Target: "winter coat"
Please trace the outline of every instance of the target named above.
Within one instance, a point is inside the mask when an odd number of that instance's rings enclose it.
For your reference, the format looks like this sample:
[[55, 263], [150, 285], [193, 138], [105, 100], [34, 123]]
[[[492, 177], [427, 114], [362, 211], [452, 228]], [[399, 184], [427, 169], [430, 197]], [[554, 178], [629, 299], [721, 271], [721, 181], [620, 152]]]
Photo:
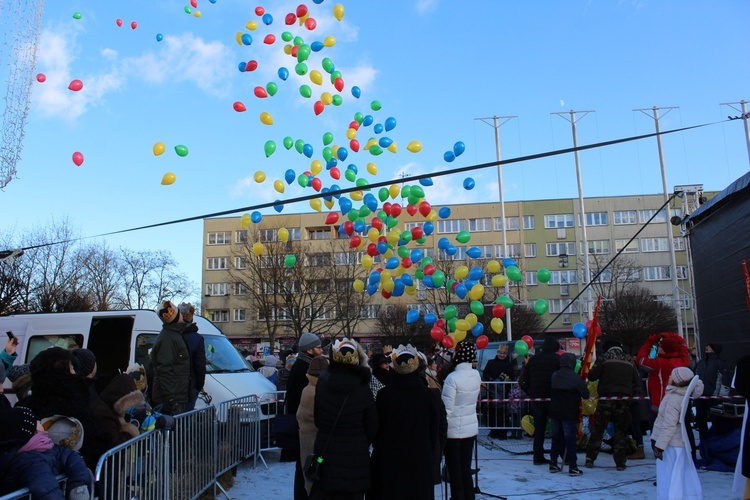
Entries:
[[191, 371], [191, 363], [188, 348], [182, 334], [187, 325], [183, 323], [172, 323], [164, 325], [153, 346], [151, 353], [151, 365], [154, 371], [153, 384], [151, 388], [151, 396], [154, 406], [162, 404], [167, 411], [172, 403], [185, 406], [190, 399]]
[[721, 389], [721, 385], [727, 386], [731, 385], [731, 377], [726, 362], [718, 357], [717, 353], [707, 353], [704, 358], [697, 363], [694, 374], [698, 375], [704, 384], [704, 393], [708, 396], [718, 396]]
[[115, 377], [102, 392], [101, 397], [90, 405], [96, 427], [96, 440], [100, 455], [120, 444], [139, 435], [139, 430], [136, 426], [126, 422], [124, 416], [129, 408], [145, 404], [145, 399], [141, 391], [137, 389], [134, 379], [129, 374], [120, 374]]
[[285, 414], [296, 414], [299, 406], [302, 392], [309, 382], [307, 376], [307, 371], [310, 365], [311, 357], [306, 353], [300, 353], [291, 368], [287, 385], [285, 400]]
[[[657, 448], [665, 451], [668, 446], [679, 447], [684, 447], [685, 445], [681, 428], [681, 405], [686, 393], [687, 387], [679, 387], [668, 385], [659, 407], [658, 415], [653, 427], [651, 438]], [[693, 397], [698, 397], [702, 395], [704, 387], [701, 381], [699, 381], [693, 393]]]
[[678, 352], [674, 353], [664, 353], [653, 359], [649, 358], [652, 346], [665, 335], [656, 334], [649, 337], [639, 351], [636, 357], [636, 362], [650, 370], [648, 377], [647, 384], [648, 391], [651, 402], [651, 408], [654, 413], [658, 409], [668, 383], [669, 378], [674, 368], [679, 367], [688, 367], [690, 363], [688, 350], [681, 338], [675, 334], [668, 334], [673, 338], [679, 338], [681, 343]]
[[[324, 459], [319, 486], [327, 492], [362, 492], [371, 487], [369, 448], [377, 433], [377, 411], [368, 384], [371, 373], [367, 366], [355, 366], [338, 363], [332, 360], [328, 370], [324, 371], [319, 378], [316, 391], [314, 407], [314, 419], [318, 432], [314, 447], [315, 453], [321, 453]], [[334, 423], [340, 410], [341, 412], [334, 430]], [[293, 364], [293, 371], [300, 361]]]
[[478, 422], [476, 408], [481, 386], [481, 378], [477, 370], [473, 369], [471, 363], [461, 363], [446, 377], [442, 391], [442, 400], [445, 406], [447, 416], [448, 428], [447, 435], [448, 439], [461, 439], [476, 436], [478, 432]]
[[482, 373], [482, 380], [487, 381], [494, 381], [513, 380], [515, 362], [508, 355], [504, 360], [496, 357], [488, 361]]
[[205, 343], [203, 337], [198, 331], [198, 326], [194, 323], [190, 323], [185, 328], [183, 334], [184, 340], [187, 345], [191, 363], [191, 384], [194, 389], [194, 395], [197, 395], [203, 388], [205, 383], [206, 369], [206, 358]]
[[573, 371], [576, 363], [576, 356], [570, 353], [564, 353], [560, 358], [560, 369], [553, 373], [551, 379], [551, 404], [549, 407], [549, 414], [551, 418], [563, 420], [577, 420], [579, 415], [579, 409], [581, 398], [585, 399], [589, 398], [589, 391], [581, 376]]
[[555, 352], [543, 348], [541, 352], [531, 357], [523, 369], [519, 378], [519, 384], [526, 394], [533, 398], [548, 398], [551, 394], [551, 378], [552, 374], [559, 369], [559, 355]]
[[441, 436], [441, 427], [444, 434], [446, 426], [441, 424], [441, 418], [446, 419], [441, 409], [442, 402], [437, 392], [427, 387], [416, 371], [407, 375], [393, 374], [390, 385], [380, 390], [376, 403], [378, 415], [378, 433], [373, 446], [372, 464], [373, 478], [370, 499], [434, 499], [435, 469], [439, 469], [445, 435]]
[[632, 357], [626, 353], [619, 347], [612, 347], [604, 353], [599, 362], [590, 371], [588, 377], [588, 381], [598, 381], [597, 391], [600, 396], [633, 396], [637, 391], [641, 383], [639, 374]]
[[80, 455], [71, 449], [56, 445], [46, 452], [34, 451], [26, 451], [21, 453], [17, 452], [26, 442], [22, 440], [0, 442], [0, 496], [25, 487], [29, 489], [34, 500], [64, 500], [66, 496], [65, 492], [59, 488], [56, 476], [62, 473], [67, 474], [67, 492], [76, 487], [89, 484], [91, 480], [91, 474]]
[[[307, 456], [313, 452], [317, 430], [314, 420], [314, 404], [318, 377], [307, 375], [308, 381], [308, 385], [303, 389], [299, 406], [297, 410], [296, 415], [299, 427], [300, 449], [300, 459], [303, 464]], [[305, 480], [305, 487], [309, 495], [313, 484]]]

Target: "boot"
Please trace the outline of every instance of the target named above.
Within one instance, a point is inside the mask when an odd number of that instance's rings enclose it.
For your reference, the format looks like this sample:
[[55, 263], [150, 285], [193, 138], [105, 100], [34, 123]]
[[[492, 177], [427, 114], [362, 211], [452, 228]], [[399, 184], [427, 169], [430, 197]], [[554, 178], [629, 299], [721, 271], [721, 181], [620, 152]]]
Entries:
[[638, 445], [636, 451], [629, 455], [628, 456], [627, 458], [636, 460], [645, 459], [644, 446], [642, 445]]

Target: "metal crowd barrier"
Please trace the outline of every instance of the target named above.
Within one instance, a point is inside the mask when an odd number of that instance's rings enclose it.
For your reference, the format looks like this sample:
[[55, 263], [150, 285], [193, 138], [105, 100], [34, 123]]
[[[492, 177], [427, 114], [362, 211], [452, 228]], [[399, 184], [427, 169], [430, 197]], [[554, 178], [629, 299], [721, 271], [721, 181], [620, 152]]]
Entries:
[[254, 457], [253, 466], [257, 465], [257, 460], [259, 455], [261, 439], [261, 410], [258, 396], [252, 395], [220, 403], [217, 412], [217, 459], [216, 475], [218, 476], [238, 465], [250, 456]]
[[216, 437], [217, 427], [216, 408], [212, 405], [199, 410], [195, 410], [175, 416], [175, 427], [167, 432], [166, 455], [170, 466], [168, 470], [169, 476], [169, 481], [165, 481], [167, 489], [167, 499], [186, 499], [195, 498], [216, 483], [216, 451], [217, 441]]
[[479, 428], [504, 431], [513, 431], [521, 433], [521, 418], [525, 415], [530, 413], [529, 403], [522, 401], [492, 401], [519, 397], [513, 389], [517, 387], [517, 381], [483, 381], [477, 408], [479, 420]]
[[267, 467], [261, 452], [279, 449], [276, 444], [273, 429], [274, 418], [278, 414], [284, 414], [284, 408], [286, 391], [275, 391], [264, 393], [260, 398], [259, 402], [263, 417], [261, 421], [261, 444], [259, 456]]
[[128, 499], [137, 498], [141, 500], [159, 499], [168, 498], [168, 492], [165, 488], [165, 472], [168, 467], [165, 451], [165, 434], [159, 431], [154, 430], [143, 434], [111, 449], [102, 455], [98, 461], [95, 476], [97, 497], [104, 499]]
[[[23, 488], [13, 492], [0, 496], [0, 500], [33, 500], [32, 494], [28, 488]], [[67, 485], [67, 477], [63, 474], [59, 474], [56, 478], [61, 491], [65, 492]], [[94, 499], [93, 480], [93, 475], [89, 484], [90, 498]]]

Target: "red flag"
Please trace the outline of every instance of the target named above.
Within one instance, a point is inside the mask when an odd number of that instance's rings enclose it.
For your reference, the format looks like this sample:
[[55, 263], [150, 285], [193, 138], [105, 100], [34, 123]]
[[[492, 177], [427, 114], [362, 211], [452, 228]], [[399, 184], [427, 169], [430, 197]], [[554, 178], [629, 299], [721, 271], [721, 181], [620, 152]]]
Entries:
[[601, 329], [599, 324], [598, 315], [601, 302], [601, 296], [599, 296], [595, 308], [593, 316], [588, 329], [586, 346], [584, 356], [581, 367], [580, 374], [583, 379], [586, 380], [592, 364], [593, 364], [593, 356], [595, 348], [595, 343], [598, 336], [601, 335]]
[[747, 296], [746, 298], [748, 305], [749, 310], [750, 308], [750, 274], [748, 271], [747, 264], [746, 266], [746, 262], [743, 258], [742, 263], [742, 265], [744, 273], [747, 292]]

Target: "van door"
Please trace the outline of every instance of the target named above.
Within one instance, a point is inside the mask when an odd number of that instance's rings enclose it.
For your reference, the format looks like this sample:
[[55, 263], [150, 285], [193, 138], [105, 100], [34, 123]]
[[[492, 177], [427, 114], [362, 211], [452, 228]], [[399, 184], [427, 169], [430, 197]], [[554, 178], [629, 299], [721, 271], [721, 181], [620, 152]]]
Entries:
[[115, 376], [126, 371], [130, 363], [130, 353], [131, 339], [135, 318], [131, 316], [111, 316], [99, 317], [93, 316], [91, 324], [87, 348], [95, 354], [97, 361], [97, 379], [96, 386], [97, 392], [101, 393], [104, 389]]

